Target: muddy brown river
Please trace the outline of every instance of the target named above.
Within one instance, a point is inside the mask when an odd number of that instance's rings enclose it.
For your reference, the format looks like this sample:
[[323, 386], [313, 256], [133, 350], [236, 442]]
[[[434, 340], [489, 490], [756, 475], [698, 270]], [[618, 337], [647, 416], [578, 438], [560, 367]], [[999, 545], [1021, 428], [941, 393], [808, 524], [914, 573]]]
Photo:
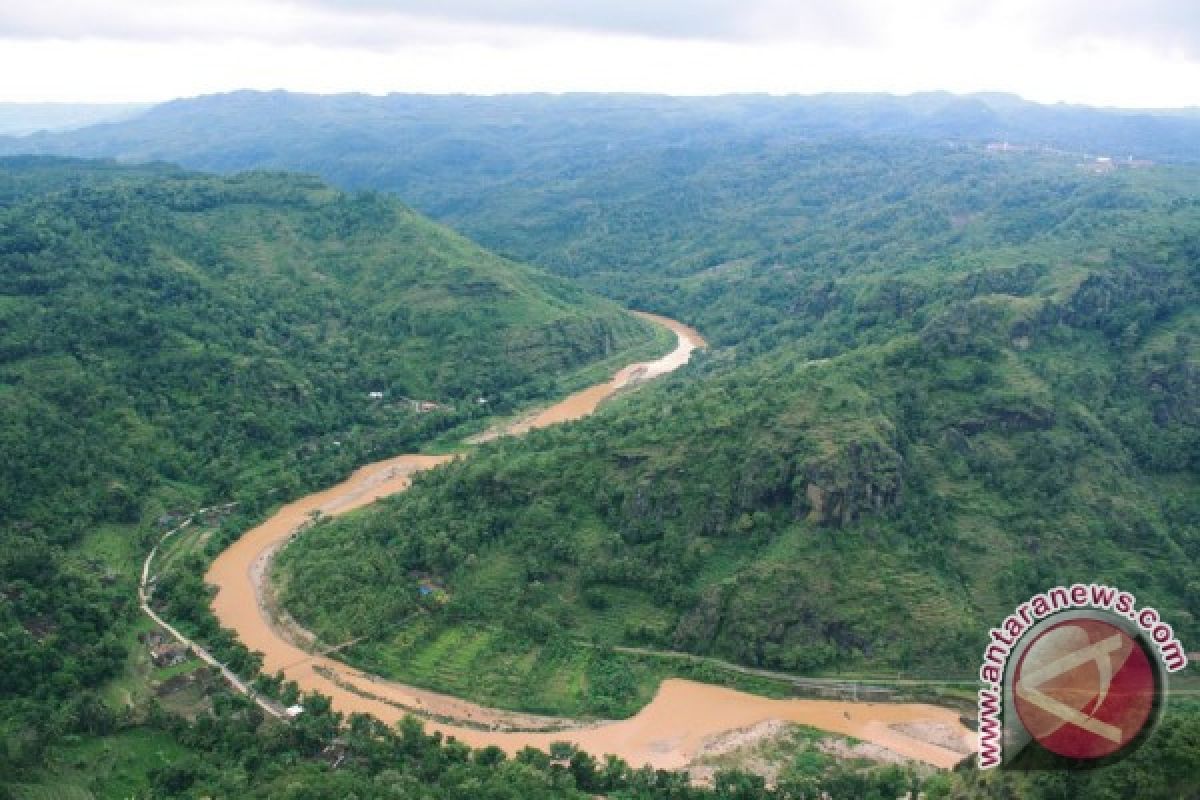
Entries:
[[[664, 681], [650, 704], [628, 720], [586, 723], [499, 710], [366, 674], [328, 656], [310, 652], [274, 622], [263, 597], [271, 556], [309, 521], [314, 511], [332, 517], [408, 488], [414, 473], [448, 462], [453, 456], [402, 455], [362, 467], [341, 483], [288, 504], [221, 553], [208, 570], [206, 581], [218, 589], [211, 606], [223, 626], [234, 631], [245, 646], [263, 654], [263, 673], [281, 671], [304, 690], [322, 692], [342, 713], [367, 712], [391, 724], [410, 712], [426, 718], [426, 726], [475, 747], [495, 745], [512, 754], [527, 745], [545, 749], [554, 741], [570, 741], [596, 755], [613, 754], [636, 766], [673, 769], [687, 767], [713, 738], [770, 720], [790, 721], [857, 738], [940, 768], [952, 767], [972, 746], [970, 735], [954, 711], [930, 705], [866, 703], [804, 699], [771, 699], [697, 682], [675, 679]], [[640, 315], [675, 332], [678, 344], [672, 352], [656, 361], [626, 366], [606, 382], [585, 389], [544, 410], [501, 426], [476, 440], [513, 435], [587, 416], [615, 392], [680, 368], [705, 341], [695, 330], [662, 316]], [[920, 736], [922, 730], [937, 731], [937, 735]]]

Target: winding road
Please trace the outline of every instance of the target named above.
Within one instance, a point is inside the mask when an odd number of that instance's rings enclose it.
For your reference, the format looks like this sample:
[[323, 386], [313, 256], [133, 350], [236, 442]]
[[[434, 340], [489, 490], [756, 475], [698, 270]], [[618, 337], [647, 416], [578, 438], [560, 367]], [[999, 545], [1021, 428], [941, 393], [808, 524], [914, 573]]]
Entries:
[[[410, 712], [426, 718], [426, 726], [478, 748], [492, 744], [512, 753], [528, 745], [545, 749], [554, 741], [569, 741], [594, 754], [614, 754], [632, 764], [667, 769], [686, 768], [714, 737], [772, 720], [786, 720], [852, 736], [937, 767], [952, 768], [973, 746], [971, 736], [953, 710], [922, 704], [860, 703], [804, 699], [770, 699], [688, 680], [665, 680], [650, 704], [628, 720], [589, 723], [498, 710], [445, 695], [381, 679], [302, 646], [273, 620], [263, 594], [272, 555], [310, 522], [313, 512], [331, 516], [344, 513], [408, 488], [413, 474], [448, 462], [453, 456], [402, 455], [360, 468], [342, 483], [292, 502], [229, 547], [212, 563], [205, 580], [217, 589], [211, 607], [222, 624], [235, 632], [246, 647], [262, 652], [264, 673], [280, 671], [306, 691], [317, 691], [331, 698], [335, 708], [343, 713], [366, 712], [392, 724]], [[521, 433], [587, 416], [616, 392], [680, 368], [705, 341], [696, 331], [671, 319], [642, 313], [642, 317], [671, 329], [678, 339], [674, 351], [656, 361], [626, 366], [606, 382], [587, 388], [540, 412], [496, 429], [478, 440]], [[918, 738], [910, 732], [924, 729], [938, 734]]]

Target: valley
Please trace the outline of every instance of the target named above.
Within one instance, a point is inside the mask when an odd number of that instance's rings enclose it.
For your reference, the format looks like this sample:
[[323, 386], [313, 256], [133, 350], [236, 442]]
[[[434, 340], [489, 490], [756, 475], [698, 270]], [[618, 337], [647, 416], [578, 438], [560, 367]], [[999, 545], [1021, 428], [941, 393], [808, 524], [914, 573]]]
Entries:
[[[646, 763], [663, 770], [686, 767], [707, 738], [773, 719], [783, 719], [862, 739], [940, 768], [950, 768], [965, 756], [970, 736], [955, 712], [930, 706], [758, 698], [689, 681], [665, 682], [649, 705], [628, 721], [592, 724], [499, 711], [444, 695], [386, 681], [299, 646], [272, 618], [262, 595], [273, 555], [315, 518], [343, 515], [385, 496], [408, 489], [414, 474], [447, 463], [453, 456], [404, 455], [363, 467], [342, 483], [289, 504], [239, 539], [215, 559], [204, 580], [218, 589], [211, 606], [221, 624], [235, 631], [244, 645], [263, 654], [263, 671], [281, 674], [307, 692], [321, 692], [343, 713], [363, 712], [392, 723], [411, 712], [428, 720], [431, 728], [476, 747], [495, 745], [513, 754], [525, 746], [545, 748], [553, 741], [568, 741], [596, 755], [613, 754], [635, 765]], [[586, 416], [617, 391], [681, 367], [704, 342], [694, 330], [668, 319], [649, 317], [674, 331], [678, 344], [672, 352], [657, 361], [625, 367], [609, 381], [573, 395], [531, 417], [506, 426], [499, 433], [513, 435]], [[962, 750], [949, 750], [897, 732], [891, 725], [914, 722], [932, 723], [957, 731], [964, 744]]]
[[[740, 800], [923, 796], [940, 800], [1133, 796], [1175, 800], [1196, 774], [1196, 667], [1174, 677], [1161, 726], [1131, 758], [1096, 772], [1022, 776], [978, 769], [968, 726], [982, 643], [1015, 601], [1055, 584], [1094, 580], [1135, 590], [1191, 649], [1200, 637], [1200, 200], [1193, 116], [1040, 106], [996, 95], [669, 98], [649, 95], [325, 96], [248, 92], [175, 101], [106, 125], [0, 141], [0, 151], [118, 157], [118, 162], [18, 154], [0, 165], [0, 798], [256, 797], [261, 798]], [[1095, 149], [1121, 146], [1132, 155], [1097, 161]]]

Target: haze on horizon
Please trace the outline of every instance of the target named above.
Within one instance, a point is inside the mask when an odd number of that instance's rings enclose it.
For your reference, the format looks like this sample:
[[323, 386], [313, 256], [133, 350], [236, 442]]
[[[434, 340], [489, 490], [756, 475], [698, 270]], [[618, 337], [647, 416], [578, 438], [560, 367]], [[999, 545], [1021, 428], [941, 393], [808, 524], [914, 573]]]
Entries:
[[887, 0], [849, 0], [835, 4], [816, 0], [512, 0], [177, 0], [39, 0], [0, 8], [0, 102], [143, 102], [246, 88], [318, 92], [503, 93], [537, 91], [631, 91], [676, 94], [865, 92], [1006, 91], [1037, 101], [1143, 108], [1200, 106], [1200, 4], [1168, 0], [928, 0], [918, 5]]

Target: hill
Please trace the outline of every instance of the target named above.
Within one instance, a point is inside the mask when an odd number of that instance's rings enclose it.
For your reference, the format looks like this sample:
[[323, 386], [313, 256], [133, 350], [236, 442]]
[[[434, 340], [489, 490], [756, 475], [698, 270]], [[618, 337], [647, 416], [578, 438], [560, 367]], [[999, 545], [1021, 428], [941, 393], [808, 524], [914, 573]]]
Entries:
[[0, 512], [0, 692], [5, 698], [0, 727], [15, 761], [71, 727], [101, 685], [124, 667], [139, 561], [164, 528], [201, 505], [237, 501], [247, 518], [304, 490], [319, 487], [369, 459], [421, 447], [445, 430], [562, 390], [563, 381], [585, 366], [658, 346], [658, 333], [622, 310], [543, 272], [496, 257], [390, 199], [373, 193], [345, 194], [307, 176], [258, 173], [218, 179], [163, 166], [136, 168], [54, 159], [0, 160]]
[[28, 103], [0, 102], [0, 136], [21, 136], [39, 132], [59, 132], [77, 129], [105, 122], [117, 121], [132, 117], [150, 108], [150, 104], [115, 103], [111, 104], [47, 103]]
[[[1197, 637], [1200, 409], [1196, 170], [1184, 168], [1093, 174], [1061, 160], [998, 161], [922, 145], [846, 143], [827, 149], [822, 167], [723, 173], [724, 181], [774, 187], [738, 195], [745, 206], [793, 220], [793, 237], [782, 250], [756, 250], [728, 216], [687, 221], [702, 241], [730, 235], [747, 257], [698, 271], [681, 257], [661, 270], [681, 290], [652, 293], [725, 346], [683, 373], [576, 425], [490, 446], [472, 459], [437, 470], [380, 509], [332, 522], [284, 552], [281, 581], [289, 609], [330, 643], [366, 636], [345, 658], [388, 675], [503, 705], [568, 713], [629, 714], [647, 700], [664, 669], [617, 647], [680, 651], [801, 674], [848, 671], [970, 678], [990, 627], [1022, 599], [1054, 583], [1097, 580], [1135, 587], [1140, 600], [1160, 607], [1186, 639]], [[442, 603], [422, 600], [419, 586], [443, 587]], [[363, 603], [394, 610], [393, 616], [356, 614]], [[712, 196], [715, 210], [740, 208], [723, 196]], [[707, 185], [692, 174], [686, 183], [699, 197]]]
[[[648, 97], [377, 98], [245, 93], [166, 105], [140, 120], [59, 137], [21, 139], [12, 147], [81, 148], [137, 159], [173, 157], [210, 168], [303, 167], [343, 186], [387, 189], [507, 255], [534, 262], [629, 304], [665, 312], [698, 326], [716, 347], [682, 374], [615, 403], [590, 421], [489, 445], [470, 459], [426, 476], [411, 493], [322, 528], [285, 552], [278, 578], [288, 608], [330, 643], [368, 636], [341, 656], [375, 671], [500, 705], [596, 715], [628, 715], [683, 661], [634, 653], [629, 648], [685, 653], [805, 674], [880, 673], [969, 678], [987, 630], [1020, 600], [1052, 583], [1099, 579], [1125, 585], [1166, 614], [1185, 643], [1197, 640], [1200, 522], [1197, 308], [1200, 176], [1192, 166], [1085, 160], [1083, 150], [1188, 161], [1195, 120], [1072, 109], [1030, 109], [1007, 98], [722, 98], [690, 101]], [[306, 440], [310, 460], [287, 463], [281, 485], [267, 456], [228, 488], [252, 510], [279, 484], [293, 492], [369, 454], [380, 441], [409, 446], [442, 425], [425, 415], [410, 439], [380, 432], [398, 417], [373, 417]], [[453, 386], [415, 368], [388, 373], [411, 393], [445, 391], [466, 420], [475, 386]], [[1148, 762], [1126, 762], [1166, 787], [1194, 757], [1194, 710], [1170, 744], [1175, 773]], [[70, 168], [15, 176], [0, 194], [25, 204], [31, 182], [74, 192]], [[358, 401], [373, 358], [387, 357], [378, 347], [345, 360], [345, 397]], [[1008, 128], [1015, 114], [1044, 115], [1056, 127], [1078, 114], [1071, 135]], [[180, 477], [149, 514], [208, 496]], [[189, 732], [214, 764], [224, 757], [202, 722]], [[226, 427], [241, 423], [216, 388], [205, 395]], [[53, 584], [36, 571], [42, 550], [21, 548], [30, 584]], [[85, 565], [71, 573], [81, 597], [104, 578]], [[496, 395], [510, 406], [539, 390], [519, 381]], [[262, 301], [318, 326], [279, 291]], [[129, 182], [172, 169], [104, 167]], [[993, 134], [1030, 149], [988, 150]], [[370, 743], [358, 743], [363, 763], [379, 763]]]
[[[373, 96], [237, 92], [168, 102], [133, 119], [72, 132], [0, 140], [0, 152], [106, 156], [132, 161], [166, 160], [205, 170], [294, 169], [317, 174], [343, 188], [384, 190], [499, 253], [569, 276], [626, 304], [679, 312], [680, 277], [725, 268], [740, 282], [755, 266], [804, 259], [825, 267], [823, 260], [839, 253], [838, 226], [858, 228], [862, 259], [899, 246], [885, 236], [897, 216], [925, 230], [901, 241], [917, 245], [926, 234], [946, 239], [979, 230], [963, 224], [988, 207], [1009, 215], [1008, 225], [989, 228], [990, 236], [1012, 236], [1056, 222], [1037, 213], [1058, 194], [1089, 189], [1096, 156], [1109, 156], [1120, 177], [1152, 160], [1193, 163], [1200, 159], [1200, 119], [1190, 115], [1037, 105], [1006, 95], [869, 95], [670, 97], [649, 95]], [[1058, 165], [1052, 183], [1022, 187], [1020, 180], [1038, 162]], [[960, 186], [956, 209], [939, 202], [939, 185], [948, 181]], [[1009, 150], [989, 151], [986, 145], [1008, 142]], [[718, 294], [707, 278], [705, 292]]]
[[[928, 92], [904, 96], [862, 93], [775, 96], [752, 94], [693, 97], [629, 94], [407, 95], [314, 95], [285, 92], [240, 91], [168, 101], [131, 118], [105, 121], [82, 130], [43, 133], [1, 140], [5, 152], [103, 155], [137, 160], [169, 159], [220, 171], [268, 165], [327, 170], [338, 183], [376, 185], [380, 180], [420, 182], [416, 165], [476, 158], [480, 172], [489, 172], [514, 157], [533, 163], [570, 152], [585, 153], [600, 143], [618, 151], [654, 144], [688, 147], [734, 135], [802, 137], [821, 139], [872, 136], [963, 142], [1007, 141], [1016, 146], [1052, 148], [1063, 151], [1193, 162], [1200, 158], [1196, 137], [1200, 122], [1191, 110], [1133, 110], [1037, 104], [1009, 94]], [[388, 145], [407, 148], [399, 154]]]

